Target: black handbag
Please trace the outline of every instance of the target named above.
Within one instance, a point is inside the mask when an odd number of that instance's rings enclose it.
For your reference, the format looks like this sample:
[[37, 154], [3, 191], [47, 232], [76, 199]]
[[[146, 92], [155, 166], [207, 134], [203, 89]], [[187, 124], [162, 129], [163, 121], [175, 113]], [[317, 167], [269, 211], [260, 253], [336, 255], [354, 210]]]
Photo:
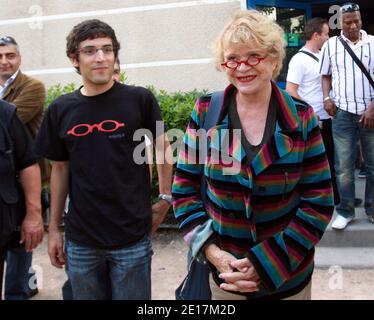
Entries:
[[176, 300], [211, 300], [212, 295], [209, 283], [209, 274], [210, 270], [207, 262], [203, 262], [196, 258], [191, 262], [187, 275], [182, 282], [175, 292]]

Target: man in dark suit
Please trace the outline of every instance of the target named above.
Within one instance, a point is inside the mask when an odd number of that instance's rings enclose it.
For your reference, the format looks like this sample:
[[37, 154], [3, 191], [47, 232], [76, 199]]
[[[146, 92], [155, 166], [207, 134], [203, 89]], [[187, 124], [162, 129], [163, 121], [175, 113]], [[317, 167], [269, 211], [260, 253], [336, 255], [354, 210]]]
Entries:
[[0, 300], [1, 298], [3, 273], [3, 268], [6, 252], [10, 246], [15, 246], [23, 245], [24, 252], [31, 252], [36, 246], [42, 242], [43, 236], [43, 225], [41, 213], [40, 195], [41, 189], [40, 169], [37, 163], [37, 159], [32, 150], [32, 144], [30, 138], [16, 114], [15, 107], [1, 100], [0, 101], [0, 210]]
[[[44, 84], [40, 81], [24, 74], [20, 71], [21, 60], [21, 56], [18, 44], [13, 37], [0, 37], [0, 98], [15, 105], [17, 110], [17, 114], [28, 134], [34, 140], [43, 119], [44, 111], [45, 89]], [[23, 247], [10, 249], [7, 254], [7, 267], [5, 283], [5, 299], [18, 300], [22, 300], [27, 299], [37, 293], [36, 285], [30, 288], [29, 281], [34, 275], [30, 269], [32, 262], [32, 253], [25, 251]], [[41, 159], [40, 164], [42, 171], [42, 176], [43, 182], [47, 182], [49, 177], [49, 164]]]

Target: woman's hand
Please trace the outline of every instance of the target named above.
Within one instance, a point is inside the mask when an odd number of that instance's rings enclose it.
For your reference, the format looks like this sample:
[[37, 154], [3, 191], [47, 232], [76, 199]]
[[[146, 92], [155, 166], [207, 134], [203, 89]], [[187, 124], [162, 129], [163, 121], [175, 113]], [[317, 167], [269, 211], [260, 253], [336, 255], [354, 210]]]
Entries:
[[235, 271], [231, 272], [222, 273], [218, 276], [227, 283], [222, 283], [220, 286], [221, 289], [229, 291], [246, 292], [255, 292], [259, 290], [260, 279], [254, 267], [248, 258], [236, 260], [231, 263], [231, 267]]
[[222, 250], [217, 246], [214, 244], [210, 244], [205, 250], [205, 254], [210, 263], [212, 263], [220, 273], [233, 272], [234, 269], [231, 265], [231, 263], [237, 260], [234, 256], [227, 252]]

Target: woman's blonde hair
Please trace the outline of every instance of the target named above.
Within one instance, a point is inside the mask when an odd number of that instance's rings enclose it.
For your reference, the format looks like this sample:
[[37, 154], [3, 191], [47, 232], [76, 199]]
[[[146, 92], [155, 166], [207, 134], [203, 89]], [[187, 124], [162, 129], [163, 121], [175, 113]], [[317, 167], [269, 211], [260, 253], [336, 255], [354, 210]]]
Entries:
[[255, 10], [237, 11], [225, 27], [215, 42], [213, 48], [215, 59], [215, 65], [218, 70], [224, 70], [221, 65], [224, 61], [224, 51], [239, 43], [245, 44], [258, 45], [260, 49], [266, 50], [268, 54], [277, 63], [273, 74], [273, 78], [276, 78], [280, 73], [285, 55], [285, 49], [286, 43], [284, 39], [284, 32], [280, 26], [274, 21], [259, 12]]

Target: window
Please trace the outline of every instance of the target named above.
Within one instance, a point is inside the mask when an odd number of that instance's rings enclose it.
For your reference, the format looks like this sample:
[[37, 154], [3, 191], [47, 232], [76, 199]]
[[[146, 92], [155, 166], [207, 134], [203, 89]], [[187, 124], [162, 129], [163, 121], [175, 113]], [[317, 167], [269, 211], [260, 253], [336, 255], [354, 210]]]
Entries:
[[264, 14], [277, 21], [277, 23], [284, 29], [287, 44], [285, 61], [283, 63], [283, 67], [279, 76], [277, 80], [279, 82], [286, 82], [286, 78], [287, 74], [288, 64], [293, 55], [303, 46], [305, 42], [303, 36], [307, 14], [306, 9], [290, 8], [284, 8], [269, 6], [257, 5], [256, 9]]

